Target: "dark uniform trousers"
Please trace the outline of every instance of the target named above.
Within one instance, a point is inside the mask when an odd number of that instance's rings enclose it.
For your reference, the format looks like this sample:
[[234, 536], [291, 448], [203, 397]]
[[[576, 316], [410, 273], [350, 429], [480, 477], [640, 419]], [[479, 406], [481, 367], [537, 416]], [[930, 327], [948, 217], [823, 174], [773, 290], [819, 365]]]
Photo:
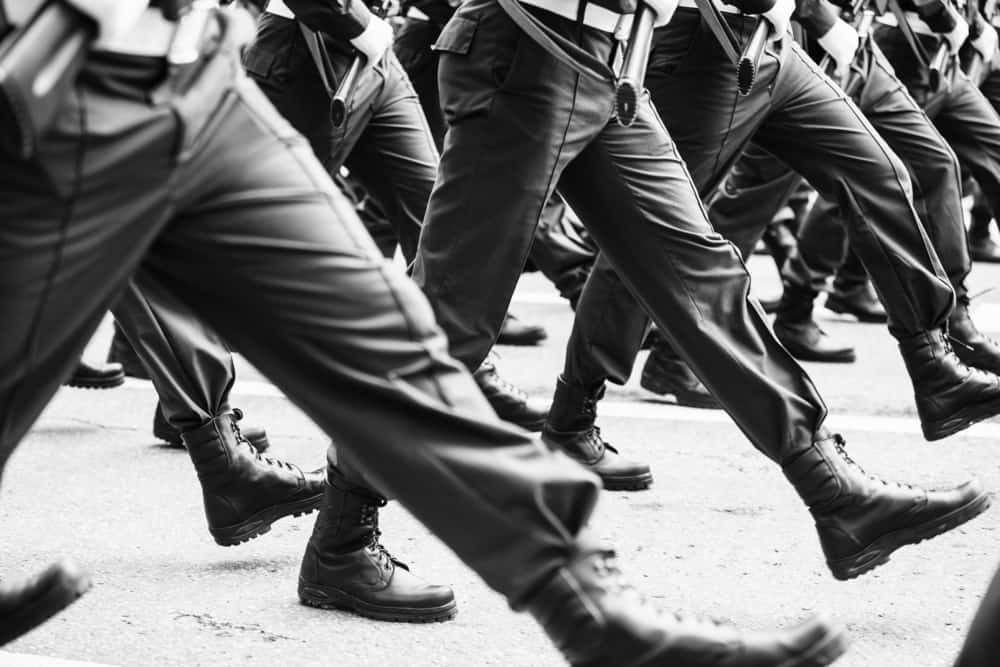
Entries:
[[[964, 280], [971, 269], [963, 216], [959, 164], [947, 141], [951, 124], [945, 122], [938, 131], [939, 118], [932, 123], [895, 74], [892, 66], [877, 45], [869, 40], [854, 61], [864, 79], [854, 99], [867, 119], [907, 166], [913, 185], [915, 207], [951, 284], [961, 298], [965, 296]], [[801, 176], [776, 157], [753, 144], [738, 162], [710, 207], [710, 220], [723, 235], [756, 229], [759, 216], [778, 210]], [[803, 222], [799, 235], [799, 253], [788, 261], [782, 271], [783, 283], [816, 293], [823, 289], [828, 278], [843, 264], [848, 244], [848, 231], [844, 224], [845, 210], [837, 201], [821, 196]]]
[[[989, 63], [985, 66], [990, 68], [980, 85], [980, 90], [994, 109], [1000, 113], [1000, 71], [995, 64]], [[974, 201], [972, 209], [972, 220], [978, 219], [989, 220], [995, 217], [990, 203], [984, 196], [980, 188], [974, 187]]]
[[598, 496], [598, 479], [520, 430], [499, 421], [464, 367], [447, 354], [447, 342], [420, 290], [395, 266], [388, 264], [308, 146], [241, 71], [235, 46], [226, 41], [213, 58], [204, 57], [189, 90], [172, 93], [170, 81], [160, 84], [163, 59], [92, 58], [43, 145], [38, 159], [28, 163], [0, 154], [0, 321], [5, 322], [0, 352], [0, 467], [73, 367], [103, 313], [138, 270], [137, 284], [167, 291], [243, 353], [320, 426], [385, 493], [395, 496], [492, 586], [513, 601], [524, 597], [580, 548], [577, 536]]
[[[579, 296], [579, 289], [597, 255], [597, 251], [585, 230], [568, 210], [560, 196], [553, 196], [548, 201], [536, 231], [529, 255], [530, 262], [551, 281], [567, 299], [574, 300]], [[438, 81], [438, 69], [439, 53], [431, 48], [442, 30], [434, 21], [408, 18], [397, 33], [393, 49], [410, 78], [419, 98], [437, 147], [442, 149], [447, 125], [441, 108]]]
[[[295, 22], [266, 13], [260, 21], [257, 38], [245, 53], [245, 68], [267, 91], [280, 110], [308, 139], [330, 173], [335, 174], [346, 161], [351, 171], [372, 192], [376, 193], [408, 257], [412, 258], [428, 196], [436, 175], [437, 154], [414, 92], [398, 61], [390, 54], [362, 77], [350, 104], [347, 122], [337, 131], [330, 122], [329, 99]], [[168, 293], [142, 281], [140, 275], [112, 311], [150, 374], [168, 421], [183, 431], [195, 428], [229, 409], [228, 398], [234, 375], [231, 353], [218, 336]], [[334, 52], [334, 62], [340, 74], [349, 66], [350, 52]], [[345, 474], [351, 467], [343, 456], [338, 465]]]
[[[694, 10], [680, 9], [669, 25], [657, 32], [646, 81], [653, 100], [703, 196], [710, 194], [751, 138], [805, 176], [821, 193], [841, 203], [848, 212], [852, 241], [880, 291], [889, 294], [891, 329], [901, 337], [943, 325], [955, 299], [912, 205], [910, 180], [902, 163], [851, 102], [788, 37], [772, 45], [763, 57], [754, 89], [748, 97], [738, 97], [735, 69]], [[809, 379], [783, 349], [769, 341], [765, 347], [741, 333], [726, 341], [711, 329], [688, 339], [672, 335], [680, 312], [694, 310], [698, 317], [722, 321], [730, 328], [746, 327], [751, 320], [764, 331], [757, 306], [735, 308], [727, 295], [709, 307], [692, 300], [664, 309], [665, 293], [678, 291], [671, 285], [644, 304], [650, 313], [660, 311], [673, 346], [735, 419], [766, 453], [782, 435], [772, 424], [798, 423], [822, 405], [813, 393], [795, 389]], [[628, 293], [640, 294], [624, 275], [620, 281], [610, 262], [600, 260], [585, 289], [568, 347], [565, 375], [590, 387], [608, 378], [621, 383], [628, 379], [638, 348], [636, 335], [646, 317]], [[693, 290], [729, 294], [724, 273], [707, 264], [679, 281]], [[773, 210], [757, 216], [755, 230], [734, 233], [746, 251], [748, 238], [756, 239]], [[755, 21], [731, 15], [727, 17], [735, 32], [747, 38]], [[763, 373], [753, 375], [732, 369], [752, 359]], [[656, 279], [661, 283], [672, 270], [662, 262], [652, 262], [664, 275]], [[742, 299], [748, 297], [745, 272], [738, 287]], [[647, 244], [636, 238], [631, 252], [642, 252]], [[683, 248], [691, 237], [683, 235], [674, 242]], [[662, 184], [658, 191], [671, 199]]]
[[[879, 26], [873, 35], [892, 64], [900, 79], [940, 132], [948, 141], [961, 163], [974, 177], [992, 210], [1000, 210], [1000, 117], [979, 88], [960, 71], [953, 70], [946, 85], [937, 90], [931, 88], [925, 71], [917, 65], [916, 59], [899, 29], [887, 26]], [[937, 43], [937, 39], [921, 36], [926, 48], [932, 52]]]
[[[648, 99], [642, 99], [635, 124], [625, 129], [612, 121], [613, 88], [610, 82], [576, 73], [522, 34], [494, 0], [469, 0], [460, 7], [439, 39], [442, 103], [449, 126], [438, 179], [428, 210], [413, 276], [428, 295], [458, 359], [475, 366], [488, 352], [528, 252], [534, 227], [557, 183], [563, 196], [583, 220], [607, 258], [678, 348], [683, 350], [753, 442], [769, 456], [780, 462], [804, 449], [821, 433], [826, 409], [810, 379], [773, 337], [762, 311], [748, 299], [749, 274], [734, 247], [711, 229], [696, 190], [674, 144]], [[612, 36], [537, 9], [534, 13], [550, 28], [606, 63], [611, 55]]]

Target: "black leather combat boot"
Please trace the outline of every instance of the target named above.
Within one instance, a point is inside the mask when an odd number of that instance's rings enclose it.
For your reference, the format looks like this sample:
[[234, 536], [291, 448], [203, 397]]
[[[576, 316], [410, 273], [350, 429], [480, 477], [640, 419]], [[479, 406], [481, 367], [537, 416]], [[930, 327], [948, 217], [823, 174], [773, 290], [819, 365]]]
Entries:
[[[172, 425], [166, 418], [162, 410], [162, 405], [158, 402], [155, 410], [152, 429], [154, 437], [165, 442], [171, 447], [184, 448], [181, 432]], [[239, 428], [241, 433], [259, 454], [265, 452], [269, 449], [269, 441], [263, 428], [243, 425]], [[239, 408], [233, 408], [233, 418], [237, 421], [242, 421], [244, 414]]]
[[761, 240], [771, 256], [779, 274], [781, 273], [785, 264], [789, 258], [798, 254], [798, 240], [794, 228], [798, 226], [793, 218], [791, 219], [777, 219], [768, 224], [762, 235]]
[[977, 516], [990, 507], [991, 500], [978, 481], [972, 480], [952, 489], [928, 491], [915, 486], [887, 482], [867, 473], [846, 454], [843, 437], [836, 435], [815, 443], [783, 464], [784, 472], [812, 513], [828, 566], [838, 580], [853, 579], [887, 562], [894, 551], [905, 545], [914, 544], [949, 531]]
[[840, 314], [847, 314], [855, 316], [860, 322], [873, 323], [885, 323], [889, 320], [883, 305], [874, 290], [869, 280], [865, 279], [862, 283], [848, 284], [843, 281], [835, 281], [833, 290], [827, 298], [825, 305], [827, 309]]
[[75, 388], [98, 389], [108, 389], [120, 386], [124, 383], [125, 375], [121, 366], [116, 363], [110, 363], [97, 367], [80, 360], [72, 376], [63, 384]]
[[120, 364], [126, 376], [146, 380], [150, 379], [147, 371], [133, 348], [116, 322], [107, 361], [111, 363]]
[[853, 347], [838, 342], [821, 329], [813, 317], [813, 308], [814, 292], [791, 285], [786, 285], [776, 315], [773, 330], [776, 337], [793, 357], [800, 360], [849, 363], [855, 361], [856, 355]]
[[488, 360], [483, 362], [473, 375], [478, 386], [493, 408], [496, 413], [501, 419], [515, 424], [530, 431], [540, 431], [544, 425], [547, 415], [547, 409], [530, 401], [526, 394], [499, 376], [493, 363]]
[[732, 667], [821, 667], [833, 663], [846, 649], [847, 641], [842, 628], [821, 618], [814, 618], [788, 630], [770, 633], [740, 631], [730, 626], [684, 614], [664, 614], [651, 607], [625, 580], [617, 566], [612, 552], [597, 552], [578, 556], [556, 571], [550, 579], [516, 608], [526, 609], [534, 616], [571, 665], [584, 667], [706, 667], [710, 665]]
[[526, 346], [533, 346], [547, 339], [547, 333], [544, 327], [537, 325], [527, 324], [511, 313], [508, 313], [498, 335], [497, 343], [503, 345]]
[[345, 609], [367, 617], [385, 621], [406, 622], [429, 622], [444, 621], [454, 617], [457, 611], [452, 591], [448, 586], [427, 584], [409, 572], [408, 567], [391, 556], [379, 541], [378, 508], [385, 505], [386, 500], [372, 491], [347, 482], [334, 468], [329, 468], [323, 503], [303, 558], [299, 577], [298, 594], [302, 603], [313, 607]]
[[304, 473], [298, 466], [259, 454], [242, 435], [233, 414], [225, 414], [215, 418], [203, 426], [183, 434], [183, 441], [194, 464], [201, 483], [209, 529], [217, 544], [231, 546], [247, 541], [267, 532], [275, 521], [289, 515], [297, 516], [315, 510], [322, 501], [325, 477], [323, 470]]
[[961, 431], [976, 423], [1000, 414], [1000, 377], [992, 373], [972, 368], [963, 363], [955, 353], [947, 336], [942, 329], [920, 333], [899, 341], [899, 346], [913, 385], [917, 409], [925, 438], [930, 441], [941, 439]]
[[1000, 345], [980, 331], [970, 317], [968, 298], [960, 297], [949, 318], [948, 325], [948, 334], [953, 344], [953, 350], [960, 360], [966, 365], [995, 374], [1000, 374]]
[[644, 365], [639, 385], [648, 390], [659, 395], [670, 394], [674, 395], [678, 405], [706, 409], [720, 409], [721, 406], [716, 399], [701, 382], [686, 363], [675, 354], [669, 344], [661, 339], [652, 344], [649, 355]]
[[1000, 246], [993, 241], [990, 234], [990, 227], [992, 223], [992, 213], [987, 206], [981, 206], [978, 200], [973, 206], [971, 213], [971, 219], [968, 234], [970, 256], [972, 260], [976, 261], [993, 263], [1000, 262]]
[[0, 647], [40, 625], [75, 601], [91, 587], [90, 577], [69, 561], [61, 561], [51, 565], [40, 573], [23, 582], [12, 583], [0, 582]]
[[557, 386], [548, 420], [542, 432], [543, 439], [551, 448], [560, 450], [602, 478], [604, 488], [611, 490], [641, 490], [649, 487], [653, 481], [649, 465], [622, 458], [613, 446], [603, 440], [599, 429], [596, 425], [596, 404], [604, 395], [604, 384], [588, 389], [577, 383], [571, 383], [561, 376], [557, 379]]
[[969, 238], [969, 249], [971, 259], [978, 262], [996, 263], [1000, 262], [1000, 247], [988, 234], [984, 235], [974, 235], [970, 233]]

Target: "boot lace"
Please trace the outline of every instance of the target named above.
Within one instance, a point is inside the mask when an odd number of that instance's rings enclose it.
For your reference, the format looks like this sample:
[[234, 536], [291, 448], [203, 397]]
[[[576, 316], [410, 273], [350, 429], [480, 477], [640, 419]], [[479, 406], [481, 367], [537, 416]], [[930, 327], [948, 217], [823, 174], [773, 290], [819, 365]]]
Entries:
[[885, 486], [892, 486], [904, 489], [914, 490], [916, 487], [908, 484], [892, 481], [888, 481], [866, 471], [855, 461], [850, 456], [846, 450], [846, 442], [842, 435], [834, 433], [833, 437], [835, 449], [839, 456], [851, 467], [871, 481], [878, 482]]
[[485, 375], [489, 377], [489, 381], [502, 392], [510, 395], [525, 403], [528, 399], [527, 394], [522, 390], [508, 381], [497, 372], [495, 365], [491, 362], [484, 362], [483, 367], [486, 372]]
[[[602, 382], [595, 387], [588, 390], [582, 401], [581, 411], [592, 420], [596, 420], [597, 404], [604, 397], [605, 391], [605, 386]], [[599, 429], [595, 428], [598, 434], [600, 433]]]
[[[999, 346], [996, 340], [980, 331], [971, 318], [971, 302], [997, 289], [996, 287], [989, 287], [973, 295], [965, 295], [957, 298], [956, 305], [956, 309], [961, 308], [966, 311], [966, 316], [972, 329], [994, 346]], [[952, 336], [949, 330], [947, 338], [951, 341], [956, 343], [968, 351], [973, 352], [975, 348], [960, 340]]]
[[593, 425], [588, 432], [586, 438], [586, 443], [589, 449], [600, 455], [605, 449], [616, 454], [620, 452], [602, 437], [600, 426]]
[[408, 566], [394, 557], [380, 541], [381, 533], [378, 527], [378, 510], [387, 504], [387, 499], [379, 497], [380, 498], [372, 498], [370, 502], [363, 503], [360, 510], [360, 524], [373, 527], [371, 535], [364, 547], [374, 556], [378, 566], [385, 570], [390, 569], [393, 565], [409, 571]]
[[295, 466], [285, 461], [261, 454], [253, 445], [242, 433], [239, 427], [238, 422], [243, 419], [243, 412], [238, 408], [234, 408], [231, 422], [234, 433], [238, 441], [246, 444], [254, 454], [255, 458], [258, 462], [268, 466], [288, 469], [293, 471], [297, 469]]

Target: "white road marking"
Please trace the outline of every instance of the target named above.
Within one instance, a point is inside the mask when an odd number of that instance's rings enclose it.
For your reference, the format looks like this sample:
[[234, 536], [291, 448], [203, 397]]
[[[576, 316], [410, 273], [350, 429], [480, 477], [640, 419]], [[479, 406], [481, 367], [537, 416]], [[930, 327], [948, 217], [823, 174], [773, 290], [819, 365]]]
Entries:
[[0, 665], [7, 667], [110, 667], [110, 666], [97, 663], [75, 661], [45, 656], [11, 653], [0, 651]]
[[972, 315], [977, 325], [981, 330], [991, 332], [1000, 332], [1000, 304], [990, 303], [974, 304], [972, 310]]
[[[600, 403], [599, 416], [606, 417], [674, 422], [689, 422], [716, 424], [733, 423], [724, 411], [682, 407], [662, 402], [634, 400], [629, 401], [607, 400]], [[834, 431], [887, 433], [921, 435], [921, 430], [917, 417], [878, 416], [837, 413], [828, 418], [826, 425]], [[267, 381], [237, 380], [232, 393], [236, 396], [285, 398], [282, 391]], [[1000, 423], [985, 422], [978, 424], [963, 432], [962, 436], [982, 438], [1000, 438]], [[150, 382], [128, 378], [124, 386], [130, 389], [136, 389], [153, 393]]]

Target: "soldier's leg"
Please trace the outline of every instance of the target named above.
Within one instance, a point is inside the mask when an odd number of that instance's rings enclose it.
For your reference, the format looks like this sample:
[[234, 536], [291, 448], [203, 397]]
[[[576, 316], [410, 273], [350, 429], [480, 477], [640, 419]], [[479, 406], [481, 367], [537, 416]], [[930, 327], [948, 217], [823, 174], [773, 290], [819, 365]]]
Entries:
[[[979, 89], [964, 74], [956, 73], [947, 91], [932, 101], [927, 110], [935, 126], [952, 147], [960, 163], [972, 173], [984, 197], [992, 210], [1000, 210], [1000, 117]], [[958, 342], [955, 350], [967, 364], [1000, 373], [1000, 346], [980, 332], [970, 317], [969, 299], [964, 280], [971, 268], [971, 261], [967, 238], [964, 232], [964, 219], [960, 219], [947, 230], [950, 234], [941, 233], [934, 241], [942, 244], [941, 257], [948, 257], [954, 269], [948, 267], [958, 296], [958, 303], [949, 320], [949, 332]]]
[[355, 139], [339, 143], [329, 164], [332, 171], [344, 163], [352, 175], [378, 203], [381, 211], [397, 233], [404, 258], [409, 262], [413, 261], [422, 222], [437, 172], [439, 156], [415, 91], [395, 55], [390, 50], [374, 71], [379, 83], [371, 96], [356, 103], [366, 111], [352, 113], [348, 121], [363, 128]]
[[[552, 196], [548, 202], [541, 217], [529, 257], [532, 264], [548, 278], [573, 305], [576, 301], [596, 252], [581, 236], [581, 231], [573, 226], [574, 221], [559, 196]], [[416, 92], [438, 149], [442, 149], [447, 126], [441, 106], [437, 76], [439, 56], [431, 47], [441, 31], [434, 22], [408, 18], [398, 33], [393, 47]], [[517, 318], [508, 315], [498, 335], [498, 342], [508, 344], [534, 344], [546, 338], [547, 334], [542, 327], [522, 324]]]
[[[836, 341], [819, 326], [813, 317], [814, 301], [830, 276], [841, 263], [846, 239], [840, 225], [831, 230], [829, 225], [809, 224], [810, 216], [804, 216], [798, 230], [797, 252], [792, 254], [782, 266], [782, 295], [775, 309], [774, 333], [796, 359], [818, 361], [849, 362], [855, 359], [854, 347]], [[759, 204], [765, 213], [783, 205], [803, 181], [800, 175], [780, 160], [755, 144], [751, 144], [738, 161], [709, 207], [710, 218], [716, 228], [728, 238], [728, 230], [753, 229], [755, 207], [742, 204], [744, 196], [749, 197], [747, 204]], [[647, 365], [653, 373], [660, 358], [651, 355]]]
[[[913, 383], [918, 410], [928, 440], [944, 437], [992, 414], [1000, 404], [996, 399], [1000, 383], [995, 375], [968, 368], [951, 350], [941, 326], [952, 309], [953, 295], [929, 238], [924, 231], [910, 199], [910, 180], [902, 163], [837, 87], [827, 80], [795, 44], [791, 44], [789, 60], [799, 65], [782, 69], [782, 76], [805, 77], [812, 71], [815, 85], [802, 87], [790, 85], [785, 89], [789, 97], [775, 101], [775, 109], [755, 139], [805, 176], [825, 198], [835, 200], [846, 212], [851, 245], [864, 263], [889, 313], [889, 329], [897, 339]], [[794, 131], [812, 137], [807, 145], [800, 145], [781, 133]]]
[[[514, 601], [524, 601], [577, 551], [577, 536], [596, 498], [596, 478], [561, 455], [550, 453], [526, 433], [497, 419], [463, 366], [448, 355], [446, 343], [422, 294], [399, 267], [385, 263], [350, 207], [292, 129], [280, 119], [252, 86], [240, 83], [221, 110], [228, 120], [184, 169], [177, 215], [144, 266], [150, 276], [178, 295], [281, 388], [338, 443], [337, 461], [358, 470], [387, 496], [397, 497], [492, 585]], [[222, 251], [235, 260], [222, 266], [216, 259]], [[244, 157], [248, 152], [259, 158], [248, 163]]]
[[[328, 97], [306, 47], [297, 22], [265, 12], [260, 19], [255, 40], [247, 49], [245, 59], [247, 70], [276, 107], [310, 142], [319, 159], [332, 174], [354, 156], [349, 165], [379, 202], [379, 207], [399, 237], [404, 256], [411, 261], [436, 173], [437, 156], [433, 141], [411, 85], [394, 54], [389, 53], [373, 68], [365, 72], [356, 85], [348, 118], [341, 128], [334, 128], [328, 114]], [[480, 360], [474, 368], [476, 381], [500, 417], [531, 430], [541, 430], [548, 407], [532, 400], [500, 376], [492, 360]], [[354, 52], [333, 41], [331, 59], [335, 72], [344, 73], [350, 65]], [[314, 109], [323, 109], [325, 115], [318, 115]]]
[[938, 130], [948, 142], [958, 157], [959, 162], [971, 172], [991, 209], [1000, 211], [1000, 117], [980, 90], [964, 74], [954, 76], [947, 91], [928, 103], [925, 110]]
[[575, 308], [590, 270], [596, 261], [598, 251], [585, 227], [557, 193], [548, 200], [536, 230], [529, 258], [536, 268], [552, 282], [564, 298]]
[[243, 412], [230, 408], [228, 400], [235, 374], [231, 353], [224, 343], [183, 302], [140, 269], [112, 311], [146, 369], [160, 398], [159, 408], [186, 446], [199, 477], [209, 530], [218, 544], [229, 546], [248, 541], [268, 531], [274, 522], [284, 517], [311, 512], [319, 506], [323, 495], [323, 475], [316, 473], [304, 473], [295, 465], [263, 456], [237, 424]]
[[[825, 410], [809, 379], [771, 335], [762, 313], [747, 297], [749, 281], [737, 251], [702, 220], [695, 187], [675, 174], [659, 172], [681, 158], [669, 141], [644, 135], [660, 125], [654, 113], [646, 121], [625, 130], [608, 125], [599, 142], [588, 147], [567, 169], [560, 184], [570, 204], [578, 211], [624, 282], [660, 326], [665, 335], [758, 448], [783, 465], [790, 480], [811, 505], [810, 465], [820, 463], [811, 447], [820, 447], [823, 465], [840, 459], [842, 444], [824, 445], [818, 425]], [[703, 59], [678, 67], [668, 52], [661, 62], [667, 66], [650, 89], [654, 100], [662, 101], [667, 128], [676, 120], [697, 161], [691, 164], [707, 187], [715, 177], [713, 166], [728, 164], [733, 148], [718, 142], [737, 128], [749, 135], [754, 119], [767, 106], [777, 121], [801, 108], [820, 107], [823, 113], [781, 131], [801, 142], [803, 127], [816, 134], [815, 143], [832, 151], [831, 139], [866, 136], [856, 150], [835, 149], [843, 159], [868, 151], [870, 169], [857, 200], [885, 199], [907, 217], [893, 230], [891, 218], [878, 222], [891, 228], [878, 230], [889, 240], [900, 234], [915, 254], [901, 252], [887, 261], [924, 287], [905, 293], [898, 305], [918, 334], [943, 322], [953, 297], [920, 229], [909, 198], [907, 177], [901, 164], [841, 94], [827, 101], [814, 86], [834, 88], [816, 69], [804, 68], [798, 53], [772, 53], [763, 63], [758, 84], [762, 92], [732, 114], [720, 119], [688, 110], [708, 108], [729, 90], [735, 96], [735, 73], [723, 66], [717, 49], [694, 47], [682, 25], [699, 26], [698, 14], [679, 10], [660, 43], [666, 50], [675, 36], [681, 53], [696, 52]], [[851, 577], [868, 570], [889, 554], [861, 556], [857, 542], [843, 543], [819, 520], [829, 563], [836, 576]], [[968, 424], [965, 408], [980, 409], [980, 386], [960, 387], [969, 391], [944, 415], [924, 415], [930, 437], [941, 434], [933, 428], [956, 428], [947, 418], [956, 415], [961, 428]], [[914, 519], [892, 493], [884, 496], [865, 531], [877, 542], [887, 522], [903, 526]], [[994, 401], [998, 381], [961, 366], [951, 358], [931, 371], [947, 378], [947, 398], [954, 392], [953, 378], [944, 374], [955, 368], [980, 383], [988, 401]], [[957, 504], [969, 518], [982, 510], [980, 491], [974, 489]], [[640, 170], [630, 163], [635, 142], [650, 146], [659, 159], [644, 159]], [[680, 215], [664, 213], [658, 200], [694, 203]], [[929, 346], [945, 347], [943, 332], [926, 332]], [[860, 175], [838, 179], [836, 186], [849, 193]], [[918, 522], [926, 529], [935, 524], [932, 512]], [[858, 479], [859, 484], [878, 496], [880, 489]], [[910, 500], [922, 506], [925, 492], [919, 491]], [[818, 165], [827, 163], [814, 152], [809, 158]], [[832, 184], [816, 178], [816, 184], [829, 191]], [[827, 480], [842, 489], [855, 483]], [[899, 179], [896, 187], [884, 183], [885, 177]], [[858, 167], [837, 165], [834, 173]], [[925, 378], [913, 373], [917, 388]], [[835, 131], [824, 136], [823, 128], [839, 128]], [[861, 501], [867, 490], [847, 504]], [[778, 133], [769, 117], [769, 131]], [[773, 153], [780, 142], [769, 142]], [[894, 286], [905, 291], [913, 286]]]
[[[5, 323], [0, 342], [0, 462], [0, 470], [62, 382], [68, 377], [92, 334], [167, 219], [171, 165], [169, 160], [152, 161], [142, 170], [141, 192], [109, 192], [107, 184], [136, 183], [134, 170], [129, 177], [116, 167], [123, 161], [140, 162], [152, 147], [162, 148], [174, 144], [177, 127], [168, 109], [142, 108], [111, 95], [99, 85], [103, 63], [94, 57], [68, 96], [41, 145], [39, 157], [25, 162], [0, 150], [0, 253], [0, 315]], [[0, 590], [0, 645], [39, 624], [80, 596], [90, 585], [88, 577], [69, 563], [59, 563], [21, 585], [6, 581]], [[103, 138], [115, 137], [113, 141], [88, 142], [86, 119], [101, 118]]]
[[[994, 221], [994, 214], [987, 199], [980, 188], [976, 187], [974, 191], [974, 203], [972, 208], [969, 229], [970, 254], [975, 261], [1000, 262], [1000, 246], [992, 238], [990, 232], [991, 225]], [[995, 110], [1000, 110], [1000, 69], [992, 64], [990, 71], [980, 85], [980, 89]]]
[[[181, 179], [190, 188], [178, 204], [179, 214], [147, 263], [152, 274], [174, 289], [342, 445], [338, 453], [389, 494], [395, 495], [516, 608], [529, 609], [573, 662], [694, 662], [729, 646], [735, 664], [777, 665], [809, 652], [824, 654], [826, 664], [842, 651], [835, 630], [816, 622], [782, 642], [769, 637], [752, 647], [733, 632], [639, 613], [636, 599], [610, 585], [621, 580], [612, 560], [579, 538], [595, 499], [596, 477], [496, 418], [462, 365], [447, 355], [447, 343], [426, 300], [399, 268], [386, 264], [352, 212], [292, 133], [247, 89], [227, 98], [225, 130], [209, 140]], [[492, 57], [520, 34], [493, 2], [465, 3], [460, 11], [477, 12], [477, 43]], [[580, 102], [602, 101], [600, 116], [609, 117], [610, 85], [597, 100], [581, 91]], [[555, 88], [567, 92], [566, 80], [577, 76], [551, 64]], [[214, 259], [222, 249], [243, 261], [225, 268]], [[494, 29], [502, 41], [483, 44]], [[600, 35], [600, 46], [611, 48], [610, 35]], [[244, 150], [261, 158], [248, 166]], [[234, 190], [242, 193], [235, 203], [225, 194]], [[263, 120], [270, 133], [253, 132]], [[229, 146], [241, 146], [240, 156], [230, 155]], [[251, 327], [265, 316], [269, 327]], [[566, 34], [577, 26], [565, 21]], [[214, 205], [220, 197], [230, 206]]]
[[[910, 499], [917, 504], [903, 511], [894, 492], [882, 496], [884, 487], [858, 478], [837, 463], [840, 445], [824, 444], [820, 422], [826, 410], [806, 374], [771, 335], [765, 316], [748, 297], [749, 278], [736, 250], [708, 226], [693, 187], [669, 172], [684, 168], [665, 135], [657, 134], [658, 122], [651, 108], [629, 129], [609, 125], [601, 137], [568, 166], [560, 183], [564, 193], [585, 222], [614, 219], [614, 224], [590, 224], [593, 235], [626, 284], [661, 327], [661, 331], [692, 366], [759, 450], [782, 465], [787, 476], [816, 514], [829, 564], [837, 577], [855, 576], [871, 568], [880, 558], [861, 557], [856, 541], [843, 542], [830, 526], [847, 518], [814, 496], [818, 483], [856, 488], [860, 495], [844, 499], [845, 504], [861, 503], [872, 510], [862, 531], [878, 542], [888, 523], [903, 526], [914, 520], [909, 509], [923, 504], [926, 492], [920, 490]], [[642, 169], [629, 168], [636, 144], [655, 146], [658, 159], [644, 159]], [[980, 491], [974, 489], [958, 504], [972, 515], [980, 511]], [[817, 464], [832, 475], [820, 483], [815, 476]], [[931, 513], [918, 521], [928, 529], [936, 520]], [[874, 506], [866, 504], [869, 492], [882, 497]], [[941, 494], [934, 504], [949, 497]]]
[[827, 309], [833, 312], [854, 316], [861, 322], [884, 323], [888, 320], [885, 310], [872, 286], [866, 270], [856, 254], [848, 248], [847, 255], [835, 275], [832, 289], [825, 304]]

